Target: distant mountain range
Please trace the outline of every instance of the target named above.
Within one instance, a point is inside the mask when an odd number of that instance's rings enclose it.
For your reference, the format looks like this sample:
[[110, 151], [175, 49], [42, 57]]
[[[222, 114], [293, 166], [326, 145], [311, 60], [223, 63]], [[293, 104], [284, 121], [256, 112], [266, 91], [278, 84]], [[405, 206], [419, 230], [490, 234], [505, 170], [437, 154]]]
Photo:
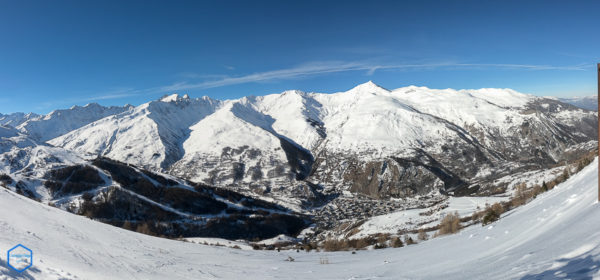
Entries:
[[345, 92], [325, 94], [290, 91], [279, 94], [222, 101], [208, 98], [192, 99], [186, 96], [172, 95], [94, 122], [49, 141], [52, 145], [82, 154], [100, 155], [146, 168], [213, 185], [264, 193], [284, 193], [281, 200], [300, 199], [297, 204], [319, 198], [317, 188], [334, 192], [351, 191], [377, 198], [410, 196], [440, 189], [444, 192], [474, 192], [469, 186], [476, 184], [481, 192], [491, 187], [488, 182], [517, 170], [541, 168], [568, 159], [566, 151], [595, 140], [597, 125], [596, 113], [582, 110], [559, 101], [522, 94], [508, 89], [456, 90], [434, 90], [422, 87], [407, 87], [391, 91], [368, 82]]
[[557, 98], [562, 102], [567, 103], [575, 106], [581, 108], [593, 111], [597, 111], [598, 109], [598, 97], [596, 96], [588, 96], [584, 97], [562, 98]]
[[114, 106], [109, 107], [105, 107], [96, 103], [92, 103], [85, 106], [74, 106], [69, 109], [56, 110], [46, 115], [39, 115], [32, 113], [27, 114], [21, 113], [16, 113], [0, 116], [0, 125], [9, 125], [16, 128], [22, 132], [37, 140], [44, 142], [79, 128], [90, 123], [105, 117], [124, 112], [133, 108], [130, 104], [119, 108]]
[[[156, 182], [172, 180], [192, 197], [195, 184], [210, 188], [214, 186], [232, 192], [215, 199], [222, 201], [227, 196], [241, 196], [229, 203], [258, 200], [270, 203], [265, 213], [282, 213], [298, 219], [286, 221], [293, 232], [305, 215], [312, 215], [322, 207], [350, 197], [360, 197], [374, 201], [452, 195], [488, 195], [508, 192], [507, 182], [499, 178], [532, 171], [539, 171], [576, 159], [597, 147], [598, 113], [581, 109], [560, 100], [523, 94], [509, 89], [439, 90], [413, 86], [389, 90], [368, 81], [347, 91], [329, 94], [292, 91], [257, 97], [251, 96], [233, 100], [217, 100], [206, 97], [196, 98], [174, 94], [138, 106], [106, 107], [95, 104], [55, 111], [45, 116], [19, 113], [0, 117], [0, 172], [11, 178], [10, 187], [32, 197], [53, 203], [67, 210], [78, 212], [85, 203], [111, 198], [109, 205], [130, 201], [135, 205], [156, 206], [172, 214], [180, 219], [190, 201], [180, 194], [170, 202], [144, 193], [139, 184], [155, 188], [160, 192], [170, 190], [170, 185]], [[81, 169], [97, 174], [103, 182], [70, 182], [67, 177], [55, 176]], [[112, 222], [136, 219], [120, 212], [112, 212], [113, 216], [90, 215]], [[111, 171], [112, 167], [129, 171], [120, 179]], [[251, 207], [240, 211], [253, 217], [257, 208]], [[354, 209], [365, 215], [375, 215], [367, 209]], [[328, 218], [314, 216], [316, 223]], [[113, 196], [116, 189], [123, 194]]]

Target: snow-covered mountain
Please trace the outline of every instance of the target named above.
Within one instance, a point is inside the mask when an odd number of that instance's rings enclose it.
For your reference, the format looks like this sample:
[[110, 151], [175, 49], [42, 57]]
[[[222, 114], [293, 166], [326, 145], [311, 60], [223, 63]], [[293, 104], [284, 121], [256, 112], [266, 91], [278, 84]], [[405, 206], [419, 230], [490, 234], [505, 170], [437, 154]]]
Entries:
[[592, 111], [597, 111], [598, 109], [598, 96], [594, 95], [594, 96], [577, 97], [569, 98], [557, 98], [562, 102], [567, 103], [575, 106], [581, 108]]
[[190, 127], [206, 116], [211, 115], [222, 102], [208, 98], [192, 99], [187, 96], [170, 95], [156, 101], [149, 102], [121, 114], [110, 116], [87, 125], [48, 142], [82, 154], [101, 155], [121, 161], [152, 169], [159, 170], [163, 169], [180, 159], [184, 153], [182, 144], [190, 135]]
[[[30, 220], [37, 221], [37, 210], [30, 214], [25, 206], [53, 213], [45, 219], [60, 219], [98, 231], [98, 244], [89, 247], [75, 246], [85, 252], [87, 262], [106, 266], [106, 254], [86, 251], [104, 242], [117, 242], [104, 235], [111, 233], [126, 239], [119, 250], [138, 250], [128, 244], [159, 244], [188, 255], [194, 253], [178, 245], [92, 224], [79, 224], [77, 218], [13, 197], [13, 191], [64, 210], [117, 226], [170, 237], [270, 238], [282, 234], [305, 237], [312, 241], [322, 240], [327, 235], [354, 229], [357, 236], [398, 231], [416, 223], [434, 223], [445, 207], [470, 201], [461, 216], [475, 210], [473, 201], [503, 201], [510, 193], [515, 184], [535, 178], [537, 184], [549, 175], [564, 170], [560, 165], [577, 159], [597, 148], [597, 114], [556, 100], [523, 94], [509, 89], [439, 90], [412, 86], [389, 91], [369, 81], [348, 91], [330, 94], [295, 91], [223, 101], [172, 95], [134, 107], [117, 108], [112, 111], [92, 105], [52, 113], [47, 116], [30, 119], [17, 126], [0, 126], [0, 181], [9, 191], [0, 190], [0, 203], [15, 206], [25, 224], [19, 224], [0, 212], [0, 229], [17, 234], [21, 231], [32, 231]], [[574, 244], [552, 251], [538, 247], [540, 239], [556, 243], [559, 224], [570, 223], [561, 217], [595, 212], [589, 208], [575, 207], [565, 201], [579, 196], [589, 201], [588, 180], [595, 179], [594, 170], [588, 167], [564, 188], [541, 195], [550, 197], [541, 210], [536, 201], [507, 215], [508, 224], [499, 230], [469, 228], [456, 237], [446, 237], [402, 249], [423, 261], [401, 255], [360, 252], [356, 255], [378, 256], [378, 261], [422, 267], [431, 259], [441, 264], [445, 258], [431, 253], [438, 248], [456, 255], [467, 252], [457, 264], [442, 266], [458, 278], [465, 273], [456, 267], [472, 267], [473, 276], [485, 274], [487, 278], [544, 277], [546, 272], [592, 275], [581, 268], [589, 263], [588, 256], [597, 257], [600, 251], [586, 243], [580, 248]], [[130, 274], [137, 257], [132, 257], [128, 266], [107, 276], [56, 261], [51, 253], [43, 253], [45, 264], [30, 273], [47, 277], [119, 278]], [[551, 267], [547, 257], [527, 257], [536, 267], [520, 265], [521, 246], [541, 255], [556, 252], [570, 256], [585, 250], [585, 259], [575, 258], [576, 266], [560, 257], [550, 260], [565, 265]], [[331, 254], [344, 262], [355, 264], [342, 278], [375, 276], [365, 268], [376, 266], [373, 258], [358, 261], [349, 255]], [[276, 260], [268, 253], [245, 253], [239, 260], [229, 256], [230, 252], [191, 245], [193, 249], [208, 249], [210, 254], [227, 254], [225, 262], [253, 259], [255, 266]], [[381, 277], [439, 278], [443, 270], [415, 269], [411, 271], [388, 269]], [[500, 259], [506, 265], [523, 268], [513, 273], [493, 274], [484, 261]], [[61, 230], [60, 221], [53, 221], [49, 235], [70, 234], [76, 226]], [[78, 127], [44, 143], [41, 131], [65, 131]], [[213, 271], [215, 276], [235, 278], [246, 270], [229, 270], [226, 274], [221, 269]], [[184, 261], [182, 256], [173, 254], [165, 260], [183, 263], [184, 270], [197, 264]], [[274, 278], [286, 278], [297, 270], [286, 265], [285, 272], [273, 272]], [[321, 271], [329, 279], [341, 276], [319, 268], [305, 267], [301, 270]], [[52, 247], [27, 238], [28, 242], [47, 252]], [[539, 234], [518, 225], [538, 223]], [[195, 270], [186, 270], [182, 278], [200, 278]], [[150, 270], [148, 279], [171, 270]], [[312, 255], [304, 253], [293, 258], [309, 262]], [[387, 226], [390, 219], [407, 222], [403, 225]], [[88, 235], [79, 229], [73, 238], [79, 240]], [[70, 275], [53, 271], [56, 267], [68, 268]], [[450, 199], [448, 195], [487, 196]], [[88, 118], [77, 115], [77, 111], [94, 113]], [[437, 214], [420, 219], [430, 209]], [[583, 232], [572, 231], [581, 240], [593, 240], [582, 238]], [[245, 267], [253, 273], [258, 278], [259, 269]], [[72, 119], [63, 125], [61, 121], [73, 114]], [[463, 247], [471, 241], [476, 247]], [[557, 220], [546, 227], [549, 219]]]
[[107, 107], [102, 106], [96, 103], [91, 103], [84, 106], [74, 106], [68, 109], [56, 110], [46, 115], [41, 116], [29, 117], [25, 120], [13, 126], [34, 139], [43, 142], [57, 137], [88, 124], [103, 118], [130, 110], [134, 107], [130, 105], [119, 107], [115, 106]]
[[9, 126], [16, 127], [28, 120], [37, 118], [40, 116], [34, 113], [30, 113], [26, 114], [21, 112], [17, 112], [17, 113], [8, 114], [6, 115], [0, 114], [0, 125], [5, 126]]
[[270, 238], [280, 234], [295, 235], [307, 226], [308, 218], [297, 214], [278, 205], [231, 191], [200, 184], [193, 183], [170, 176], [154, 173], [105, 158], [83, 159], [73, 152], [61, 148], [38, 143], [11, 127], [0, 126], [0, 185], [17, 193], [36, 200], [53, 205], [66, 211], [86, 216], [121, 227], [126, 223], [134, 229], [139, 226], [147, 227], [147, 233], [170, 237], [187, 236], [206, 236], [236, 239]]
[[[124, 230], [65, 212], [22, 197], [11, 191], [0, 188], [0, 205], [12, 211], [0, 211], [0, 248], [9, 249], [20, 243], [34, 251], [33, 267], [19, 275], [6, 267], [5, 259], [0, 260], [0, 279], [255, 279], [514, 279], [595, 279], [599, 277], [600, 257], [600, 225], [597, 221], [600, 214], [600, 205], [597, 201], [598, 160], [554, 189], [539, 196], [532, 202], [507, 213], [499, 221], [484, 227], [478, 225], [467, 228], [456, 234], [437, 238], [407, 247], [378, 250], [358, 251], [355, 255], [349, 252], [257, 251], [217, 247], [153, 237]], [[289, 256], [294, 257], [294, 262], [285, 261]]]
[[519, 93], [509, 89], [439, 90], [412, 86], [389, 91], [369, 81], [348, 91], [330, 94], [289, 91], [278, 94], [221, 101], [204, 98], [196, 99], [174, 95], [144, 104], [123, 113], [102, 119], [49, 141], [53, 145], [83, 154], [99, 155], [204, 183], [272, 196], [296, 205], [321, 203], [323, 193], [339, 193], [348, 191], [376, 198], [408, 197], [438, 190], [460, 194], [493, 192], [506, 187], [493, 183], [496, 179], [517, 172], [542, 169], [587, 153], [596, 145], [597, 113], [583, 110], [556, 100]]

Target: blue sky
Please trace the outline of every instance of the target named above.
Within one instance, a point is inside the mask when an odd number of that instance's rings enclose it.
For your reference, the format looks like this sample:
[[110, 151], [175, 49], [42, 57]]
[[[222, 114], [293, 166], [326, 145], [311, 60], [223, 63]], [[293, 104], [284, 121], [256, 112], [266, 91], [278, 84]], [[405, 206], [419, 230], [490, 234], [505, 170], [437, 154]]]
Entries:
[[342, 91], [369, 80], [388, 88], [416, 85], [434, 88], [465, 88], [502, 87], [539, 95], [568, 96], [592, 95], [596, 93], [596, 63], [600, 61], [599, 11], [600, 1], [258, 1], [19, 1], [0, 0], [0, 113], [8, 113], [16, 111], [46, 113], [54, 109], [95, 102], [105, 105], [140, 104], [172, 92], [187, 93], [193, 97], [208, 96], [221, 99], [237, 98], [247, 95], [262, 95], [290, 89], [324, 92]]

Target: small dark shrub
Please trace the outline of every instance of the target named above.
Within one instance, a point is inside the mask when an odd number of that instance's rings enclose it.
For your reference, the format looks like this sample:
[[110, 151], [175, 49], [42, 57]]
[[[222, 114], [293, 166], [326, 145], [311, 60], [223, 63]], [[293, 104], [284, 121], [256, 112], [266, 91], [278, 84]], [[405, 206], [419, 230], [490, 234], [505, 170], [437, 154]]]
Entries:
[[484, 217], [483, 215], [482, 225], [486, 225], [493, 222], [497, 221], [500, 217], [501, 215], [504, 211], [504, 207], [499, 203], [495, 203], [490, 207], [486, 208], [485, 213]]
[[488, 211], [484, 216], [482, 221], [482, 225], [486, 225], [493, 222], [497, 221], [500, 217], [498, 214], [493, 211]]
[[346, 239], [343, 240], [329, 239], [325, 241], [324, 242], [323, 247], [325, 251], [336, 251], [347, 250], [349, 249], [349, 245]]
[[442, 235], [455, 233], [459, 231], [461, 227], [460, 224], [460, 218], [457, 212], [454, 213], [450, 213], [445, 216], [442, 220], [439, 226], [439, 228], [438, 235]]
[[426, 232], [422, 229], [419, 229], [418, 234], [418, 239], [423, 241], [428, 240], [428, 236]]
[[373, 238], [369, 237], [363, 237], [365, 238], [353, 239], [348, 240], [349, 246], [349, 247], [357, 249], [363, 249], [368, 246], [375, 243], [375, 241]]
[[122, 228], [128, 230], [133, 231], [134, 228], [133, 227], [130, 221], [125, 221], [122, 226]]
[[528, 191], [527, 192], [527, 187], [526, 183], [522, 183], [515, 186], [516, 190], [516, 191], [513, 198], [511, 199], [511, 203], [513, 207], [517, 207], [526, 203], [527, 202], [530, 195]]
[[391, 240], [391, 247], [396, 248], [403, 247], [404, 245], [400, 238], [398, 237], [393, 237]]
[[406, 244], [407, 245], [412, 245], [417, 243], [412, 239], [413, 238], [407, 235], [404, 236], [404, 241]]
[[382, 249], [387, 248], [387, 244], [385, 243], [377, 243], [374, 245], [374, 249]]

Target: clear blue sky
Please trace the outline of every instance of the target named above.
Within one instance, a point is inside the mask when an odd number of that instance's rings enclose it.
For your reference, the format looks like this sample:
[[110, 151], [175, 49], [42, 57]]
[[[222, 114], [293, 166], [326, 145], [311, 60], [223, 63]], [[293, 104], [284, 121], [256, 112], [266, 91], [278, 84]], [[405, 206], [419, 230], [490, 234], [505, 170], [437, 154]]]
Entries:
[[0, 0], [0, 113], [20, 111], [46, 113], [54, 109], [96, 102], [105, 105], [140, 104], [172, 92], [187, 93], [194, 97], [207, 96], [223, 99], [280, 92], [287, 89], [324, 92], [347, 90], [357, 84], [371, 80], [387, 88], [415, 85], [437, 88], [465, 88], [502, 87], [539, 95], [570, 96], [593, 95], [596, 91], [595, 63], [600, 62], [600, 1], [335, 1], [73, 1], [56, 1]]

